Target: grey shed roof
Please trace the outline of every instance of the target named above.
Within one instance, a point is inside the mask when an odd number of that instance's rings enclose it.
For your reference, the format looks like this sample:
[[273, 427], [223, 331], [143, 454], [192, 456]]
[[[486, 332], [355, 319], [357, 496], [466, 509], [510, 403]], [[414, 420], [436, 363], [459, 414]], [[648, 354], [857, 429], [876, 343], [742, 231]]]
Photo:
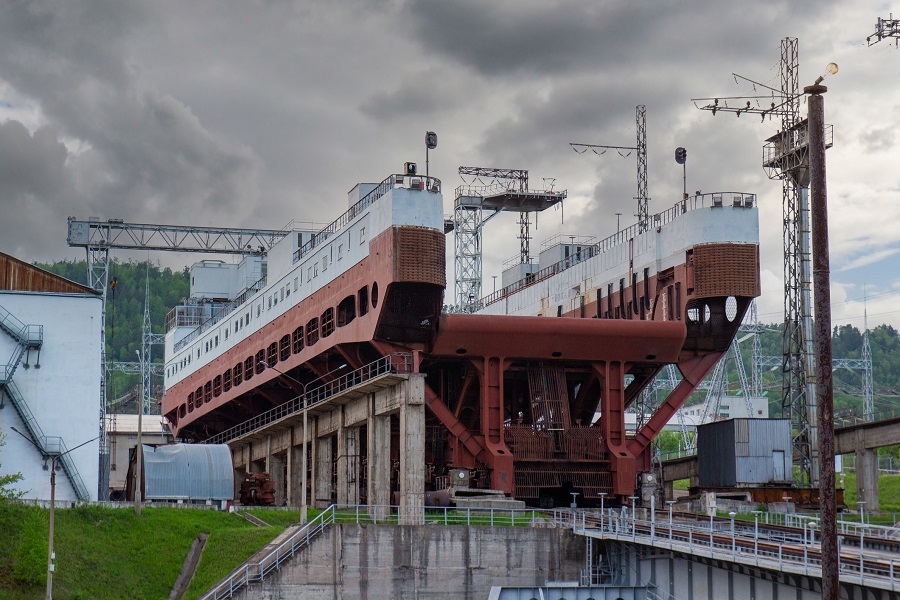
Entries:
[[144, 446], [144, 466], [145, 496], [147, 500], [233, 500], [234, 489], [231, 451], [227, 445], [201, 444], [171, 444], [157, 447]]

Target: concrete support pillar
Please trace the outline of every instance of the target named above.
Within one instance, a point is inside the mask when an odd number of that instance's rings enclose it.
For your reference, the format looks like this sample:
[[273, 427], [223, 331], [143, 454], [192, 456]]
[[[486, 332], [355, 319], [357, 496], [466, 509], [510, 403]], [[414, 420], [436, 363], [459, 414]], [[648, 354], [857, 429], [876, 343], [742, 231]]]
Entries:
[[867, 512], [880, 510], [878, 480], [878, 462], [877, 449], [860, 447], [856, 451], [857, 496], [857, 500], [865, 502], [864, 509]]
[[337, 442], [337, 456], [332, 458], [336, 463], [336, 500], [338, 504], [350, 504], [348, 490], [347, 430], [344, 426], [344, 421], [343, 406], [338, 407], [340, 423], [336, 434]]
[[[308, 421], [309, 431], [308, 441], [309, 463], [309, 477], [308, 481], [309, 489], [308, 507], [316, 507], [317, 489], [317, 480], [318, 466], [317, 461], [318, 451], [318, 418], [314, 417], [310, 417]], [[309, 518], [305, 515], [300, 516], [304, 517]]]
[[332, 437], [318, 438], [315, 443], [316, 449], [316, 492], [315, 505], [319, 508], [327, 508], [331, 503], [332, 491], [332, 470], [333, 466]]
[[289, 479], [288, 488], [288, 505], [294, 507], [299, 507], [301, 503], [301, 484], [302, 478], [306, 476], [306, 472], [305, 465], [302, 464], [302, 447], [299, 445], [292, 445], [287, 454], [288, 460], [288, 475]]
[[287, 453], [280, 453], [276, 454], [271, 454], [268, 458], [268, 469], [274, 490], [275, 502], [276, 507], [285, 505], [287, 482], [285, 476], [285, 469], [287, 457]]
[[348, 504], [360, 504], [359, 475], [360, 429], [357, 427], [345, 428], [345, 446], [344, 451], [345, 457], [344, 461]]
[[424, 395], [424, 374], [412, 374], [408, 380], [400, 386], [404, 387], [400, 413], [400, 524], [422, 524], [424, 503], [424, 440], [425, 418]]
[[390, 474], [391, 462], [390, 452], [391, 444], [391, 437], [390, 415], [375, 415], [375, 394], [370, 394], [368, 411], [367, 428], [367, 496], [369, 505], [381, 507], [370, 509], [371, 514], [377, 519], [386, 518], [389, 513], [387, 506], [391, 504]]

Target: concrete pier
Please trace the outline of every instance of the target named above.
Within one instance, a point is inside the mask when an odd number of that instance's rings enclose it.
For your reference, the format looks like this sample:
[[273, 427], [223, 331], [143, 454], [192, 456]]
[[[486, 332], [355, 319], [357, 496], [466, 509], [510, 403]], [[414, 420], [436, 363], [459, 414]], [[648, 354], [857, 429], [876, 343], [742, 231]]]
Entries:
[[[247, 473], [269, 471], [275, 491], [276, 505], [301, 506], [302, 478], [307, 477], [310, 506], [324, 508], [334, 503], [382, 505], [400, 504], [401, 524], [420, 524], [424, 498], [425, 473], [423, 465], [425, 420], [424, 374], [389, 374], [359, 387], [348, 390], [310, 408], [307, 417], [308, 434], [304, 437], [302, 413], [282, 422], [277, 422], [229, 442], [238, 483]], [[309, 468], [301, 464], [303, 439], [308, 439]], [[392, 449], [392, 422], [399, 427], [399, 443]], [[399, 463], [399, 469], [392, 483], [392, 465]]]

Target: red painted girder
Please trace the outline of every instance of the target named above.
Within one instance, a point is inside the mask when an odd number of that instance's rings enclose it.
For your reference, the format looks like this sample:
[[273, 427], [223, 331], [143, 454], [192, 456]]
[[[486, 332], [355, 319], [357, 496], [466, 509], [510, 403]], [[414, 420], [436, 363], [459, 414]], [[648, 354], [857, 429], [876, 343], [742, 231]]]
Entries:
[[612, 320], [500, 315], [443, 314], [439, 320], [437, 336], [429, 355], [453, 357], [465, 356], [546, 359], [635, 362], [665, 364], [676, 362], [686, 336], [686, 327], [682, 322], [668, 321]]
[[453, 413], [431, 388], [426, 383], [425, 388], [425, 401], [426, 405], [431, 411], [441, 422], [451, 434], [473, 457], [477, 457], [484, 452], [485, 447], [476, 437], [471, 434], [463, 423], [459, 421]]
[[723, 352], [713, 352], [683, 362], [677, 365], [683, 376], [682, 381], [668, 395], [663, 403], [655, 412], [647, 422], [628, 443], [628, 448], [631, 453], [638, 455], [646, 449], [687, 398], [691, 394], [714, 367], [718, 361], [724, 354]]
[[483, 460], [491, 470], [491, 488], [512, 494], [514, 485], [513, 462], [512, 453], [503, 438], [503, 389], [504, 373], [508, 363], [505, 359], [491, 356], [481, 361], [472, 360], [472, 363], [481, 375], [481, 425], [485, 448], [487, 452]]
[[636, 472], [635, 454], [627, 447], [625, 421], [625, 393], [624, 376], [627, 369], [626, 365], [617, 360], [603, 363], [594, 363], [593, 367], [602, 387], [600, 404], [601, 408], [600, 425], [605, 445], [609, 455], [613, 494], [623, 497], [633, 494]]

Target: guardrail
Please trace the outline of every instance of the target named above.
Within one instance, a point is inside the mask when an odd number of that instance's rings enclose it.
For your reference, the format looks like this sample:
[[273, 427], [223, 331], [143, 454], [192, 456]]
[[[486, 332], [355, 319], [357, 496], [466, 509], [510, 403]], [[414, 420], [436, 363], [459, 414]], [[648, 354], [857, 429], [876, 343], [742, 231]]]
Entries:
[[227, 317], [255, 294], [264, 288], [267, 282], [267, 277], [263, 276], [233, 300], [227, 304], [221, 305], [213, 309], [213, 314], [205, 320], [195, 329], [174, 345], [174, 350], [177, 351], [184, 347], [214, 325]]
[[276, 570], [296, 553], [310, 544], [312, 540], [331, 524], [397, 525], [406, 523], [481, 526], [543, 526], [554, 523], [553, 516], [535, 509], [465, 509], [434, 507], [411, 508], [382, 505], [331, 505], [257, 562], [245, 564], [202, 596], [201, 600], [218, 600], [231, 597], [235, 592], [253, 583], [261, 581], [270, 573]]
[[[646, 226], [636, 223], [582, 250], [574, 255], [560, 261], [503, 288], [483, 298], [476, 303], [479, 307], [488, 305], [499, 300], [508, 295], [561, 272], [593, 257], [606, 252], [647, 230]], [[751, 208], [757, 203], [755, 194], [740, 192], [717, 192], [696, 195], [677, 203], [672, 207], [651, 217], [649, 221], [649, 227], [658, 228], [671, 222], [686, 212], [703, 208], [719, 208], [725, 206]]]
[[385, 356], [362, 367], [306, 392], [274, 408], [207, 439], [201, 443], [222, 444], [255, 431], [270, 424], [313, 407], [326, 401], [330, 398], [388, 373], [407, 374], [413, 372], [413, 358], [411, 353], [396, 353]]
[[295, 252], [293, 256], [293, 262], [297, 262], [336, 232], [348, 224], [372, 204], [382, 197], [389, 191], [400, 185], [405, 186], [408, 179], [411, 183], [415, 179], [423, 189], [436, 192], [440, 190], [441, 182], [438, 178], [415, 175], [394, 174], [388, 177], [356, 203], [337, 219], [317, 233], [312, 236], [310, 240]]
[[[662, 518], [639, 519], [627, 514], [627, 508], [621, 512], [592, 513], [588, 511], [573, 513], [560, 512], [553, 515], [558, 526], [568, 526], [577, 534], [605, 539], [635, 543], [745, 564], [817, 577], [821, 577], [822, 562], [814, 527], [793, 529], [763, 530], [757, 522], [711, 519], [708, 526], [672, 519], [666, 512]], [[838, 534], [838, 547], [844, 550], [839, 552], [838, 565], [841, 580], [848, 583], [894, 591], [900, 588], [894, 574], [900, 574], [900, 561], [884, 554], [877, 555], [865, 550], [865, 541], [871, 538], [865, 533], [874, 526], [861, 526], [853, 530], [849, 523], [845, 523], [848, 527]]]
[[81, 500], [89, 500], [89, 494], [73, 459], [70, 454], [62, 438], [57, 436], [46, 436], [36, 418], [13, 381], [6, 381], [0, 388], [0, 394], [5, 394], [9, 398], [35, 444], [45, 456], [61, 456], [61, 462], [63, 469], [71, 483], [77, 497]]

